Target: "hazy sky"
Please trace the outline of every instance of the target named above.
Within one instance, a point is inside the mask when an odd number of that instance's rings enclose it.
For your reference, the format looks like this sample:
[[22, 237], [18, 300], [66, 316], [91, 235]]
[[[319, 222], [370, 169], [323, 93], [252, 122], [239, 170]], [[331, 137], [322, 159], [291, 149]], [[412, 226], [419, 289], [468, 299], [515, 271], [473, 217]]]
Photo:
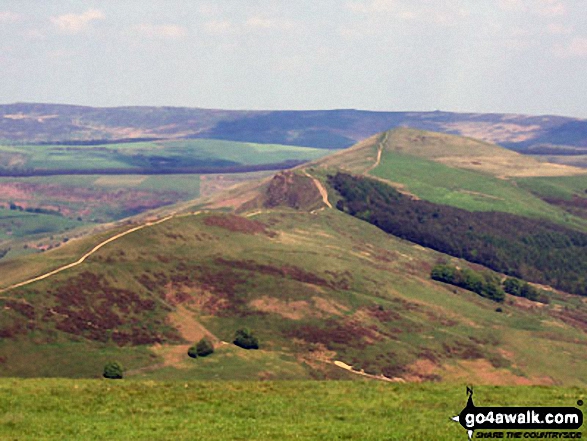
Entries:
[[584, 0], [191, 0], [0, 0], [0, 103], [24, 102], [52, 102], [100, 106], [159, 105], [241, 109], [313, 109], [354, 108], [370, 110], [434, 110], [547, 114], [587, 117], [587, 5]]

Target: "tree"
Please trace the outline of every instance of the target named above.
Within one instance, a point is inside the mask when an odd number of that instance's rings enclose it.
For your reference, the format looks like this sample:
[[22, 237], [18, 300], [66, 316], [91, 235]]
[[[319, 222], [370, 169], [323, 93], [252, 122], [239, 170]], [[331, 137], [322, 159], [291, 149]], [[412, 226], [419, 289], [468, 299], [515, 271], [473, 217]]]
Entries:
[[198, 343], [190, 347], [188, 351], [188, 355], [193, 358], [204, 357], [213, 353], [214, 351], [214, 347], [212, 343], [208, 340], [206, 338], [202, 338]]
[[115, 361], [113, 362], [108, 362], [104, 367], [103, 373], [103, 377], [109, 379], [122, 379], [123, 377], [123, 369], [121, 365], [117, 362]]
[[259, 347], [258, 339], [252, 333], [248, 328], [238, 329], [235, 333], [235, 338], [233, 343], [238, 346], [245, 349], [258, 349]]
[[214, 351], [214, 347], [212, 343], [208, 340], [206, 338], [202, 338], [196, 345], [196, 349], [198, 356], [203, 357], [204, 357], [213, 353]]
[[521, 280], [514, 278], [509, 277], [505, 280], [503, 284], [505, 292], [518, 297], [522, 296], [522, 291], [523, 283]]

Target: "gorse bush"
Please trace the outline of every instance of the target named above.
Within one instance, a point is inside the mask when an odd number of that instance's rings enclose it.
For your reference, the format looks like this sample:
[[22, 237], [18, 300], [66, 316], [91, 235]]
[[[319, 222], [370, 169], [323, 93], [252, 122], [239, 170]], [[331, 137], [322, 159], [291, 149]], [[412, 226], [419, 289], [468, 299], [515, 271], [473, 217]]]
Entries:
[[236, 331], [235, 334], [235, 338], [233, 342], [235, 345], [245, 349], [259, 349], [259, 343], [257, 337], [256, 338], [248, 328], [244, 328]]
[[515, 296], [522, 297], [526, 298], [530, 300], [547, 304], [551, 301], [546, 294], [542, 291], [532, 286], [526, 282], [518, 279], [509, 277], [505, 280], [503, 284], [505, 292]]
[[523, 297], [533, 301], [549, 304], [550, 298], [542, 291], [537, 289], [526, 282], [515, 278], [508, 277], [502, 283], [499, 276], [486, 271], [484, 272], [478, 272], [467, 268], [461, 269], [448, 264], [438, 264], [432, 269], [431, 274], [432, 279], [457, 286], [474, 292], [482, 296], [501, 303], [505, 298], [504, 292], [519, 297]]
[[214, 352], [214, 347], [212, 343], [206, 338], [202, 338], [198, 343], [192, 346], [188, 350], [188, 355], [193, 358], [202, 357], [208, 356]]
[[121, 365], [117, 362], [108, 362], [104, 367], [103, 373], [103, 377], [109, 379], [122, 379], [123, 377], [123, 369]]
[[198, 356], [203, 357], [204, 357], [213, 353], [214, 352], [214, 348], [211, 342], [204, 338], [197, 343], [196, 348], [196, 352]]

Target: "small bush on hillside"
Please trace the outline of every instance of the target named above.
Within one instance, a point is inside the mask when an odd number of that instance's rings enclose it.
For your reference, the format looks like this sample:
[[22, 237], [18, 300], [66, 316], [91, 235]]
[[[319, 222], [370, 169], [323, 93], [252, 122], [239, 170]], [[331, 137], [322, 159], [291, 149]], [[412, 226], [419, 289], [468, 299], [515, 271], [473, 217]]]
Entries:
[[192, 345], [188, 350], [188, 356], [192, 358], [196, 358], [198, 357], [196, 345]]
[[192, 346], [188, 350], [188, 354], [191, 358], [204, 357], [209, 355], [214, 352], [214, 347], [212, 343], [206, 338], [202, 338], [198, 343]]
[[528, 300], [535, 301], [547, 304], [551, 301], [546, 294], [542, 291], [532, 286], [526, 282], [515, 278], [508, 277], [503, 284], [505, 292], [515, 296], [527, 298]]
[[117, 362], [108, 362], [104, 367], [103, 373], [103, 377], [109, 379], [122, 379], [123, 377], [123, 369], [121, 365]]
[[209, 340], [203, 338], [197, 343], [196, 348], [197, 356], [204, 357], [213, 353], [214, 352], [214, 348], [212, 344]]
[[236, 331], [235, 336], [233, 343], [238, 346], [245, 349], [259, 349], [259, 343], [257, 337], [256, 338], [248, 328], [244, 328]]

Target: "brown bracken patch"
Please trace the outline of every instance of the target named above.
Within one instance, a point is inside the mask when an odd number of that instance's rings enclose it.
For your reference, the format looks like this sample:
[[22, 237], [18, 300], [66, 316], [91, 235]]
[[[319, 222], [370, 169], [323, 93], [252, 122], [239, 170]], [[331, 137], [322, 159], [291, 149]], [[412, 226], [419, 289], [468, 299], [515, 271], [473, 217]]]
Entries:
[[227, 214], [229, 215], [212, 215], [205, 218], [204, 223], [209, 226], [214, 226], [226, 229], [233, 232], [237, 232], [247, 234], [264, 234], [268, 236], [273, 237], [275, 233], [268, 231], [266, 225], [261, 222], [255, 220], [251, 220], [237, 215]]
[[277, 314], [285, 318], [293, 320], [298, 320], [310, 315], [315, 316], [315, 312], [310, 307], [307, 301], [284, 301], [274, 297], [264, 296], [250, 302], [250, 305], [257, 310], [264, 312]]

